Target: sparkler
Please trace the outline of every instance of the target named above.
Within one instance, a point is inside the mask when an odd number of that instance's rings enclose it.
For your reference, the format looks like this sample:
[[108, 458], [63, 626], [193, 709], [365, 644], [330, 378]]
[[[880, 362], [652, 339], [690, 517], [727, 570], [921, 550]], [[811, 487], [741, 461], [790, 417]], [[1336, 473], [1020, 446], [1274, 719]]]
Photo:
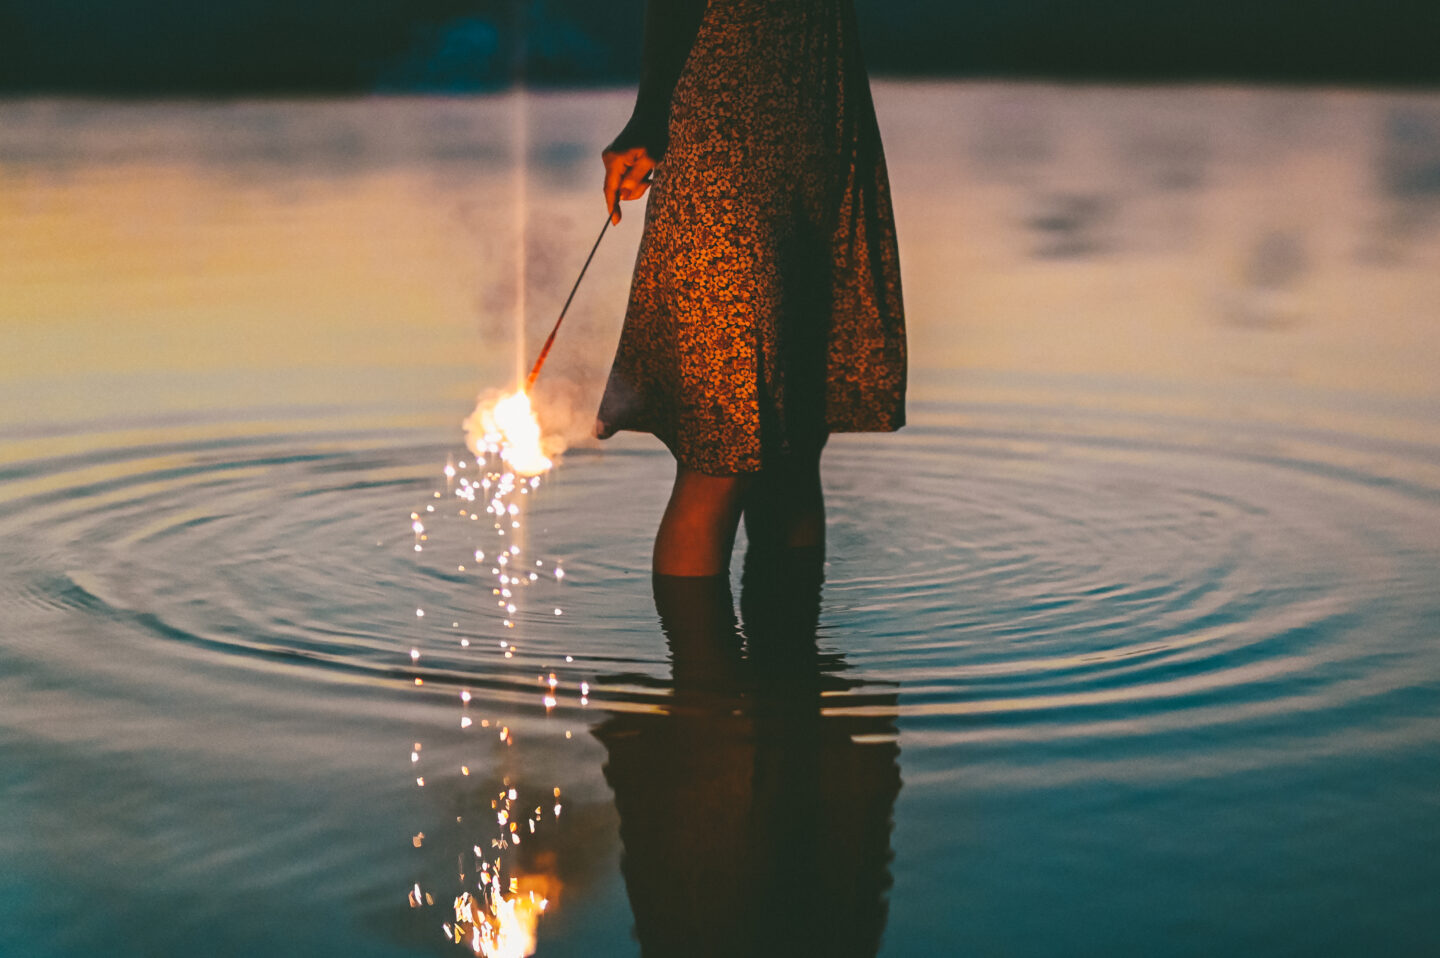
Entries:
[[481, 401], [464, 425], [470, 450], [478, 456], [497, 452], [516, 475], [527, 478], [537, 476], [549, 470], [553, 462], [545, 453], [540, 427], [533, 411], [529, 395], [552, 348], [558, 332], [610, 223], [609, 215], [603, 224], [521, 389], [492, 401]]
[[585, 274], [610, 224], [613, 211], [607, 211], [604, 223], [563, 305], [559, 315], [526, 379], [524, 392], [532, 388], [549, 353], [561, 324]]

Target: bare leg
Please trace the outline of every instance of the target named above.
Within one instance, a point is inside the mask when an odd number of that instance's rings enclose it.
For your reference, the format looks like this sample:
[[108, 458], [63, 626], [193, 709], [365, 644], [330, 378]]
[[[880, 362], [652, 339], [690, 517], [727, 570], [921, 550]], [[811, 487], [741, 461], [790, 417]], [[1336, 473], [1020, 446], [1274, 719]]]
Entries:
[[675, 483], [656, 538], [653, 557], [653, 572], [658, 575], [681, 576], [701, 576], [728, 575], [731, 552], [740, 517], [745, 492], [751, 477], [742, 475], [716, 476], [700, 473], [678, 464]]

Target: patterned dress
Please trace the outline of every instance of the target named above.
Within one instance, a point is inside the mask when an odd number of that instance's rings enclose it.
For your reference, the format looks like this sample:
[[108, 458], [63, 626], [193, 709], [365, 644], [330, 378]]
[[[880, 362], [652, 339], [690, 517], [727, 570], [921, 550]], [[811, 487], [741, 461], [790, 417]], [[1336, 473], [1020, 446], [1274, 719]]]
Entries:
[[623, 429], [653, 432], [687, 468], [716, 475], [756, 472], [789, 454], [816, 454], [831, 432], [890, 431], [903, 426], [906, 358], [899, 265], [886, 169], [850, 0], [648, 0], [641, 85], [634, 116], [609, 149], [621, 150], [640, 145], [661, 162], [655, 169], [626, 317], [595, 428], [601, 439]]

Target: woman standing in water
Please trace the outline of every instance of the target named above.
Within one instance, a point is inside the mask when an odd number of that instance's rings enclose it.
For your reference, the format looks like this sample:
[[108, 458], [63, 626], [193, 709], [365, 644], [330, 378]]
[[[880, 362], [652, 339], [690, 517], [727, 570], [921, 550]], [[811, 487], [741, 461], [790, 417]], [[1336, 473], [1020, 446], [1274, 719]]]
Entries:
[[799, 556], [824, 554], [824, 512], [819, 473], [820, 454], [831, 432], [892, 431], [904, 424], [905, 341], [898, 258], [885, 164], [850, 0], [646, 0], [641, 86], [632, 119], [603, 153], [605, 202], [619, 222], [619, 201], [636, 199], [652, 188], [621, 339], [597, 418], [601, 439], [623, 429], [651, 432], [663, 441], [678, 461], [675, 484], [656, 537], [653, 571], [661, 576], [725, 576], [741, 512], [752, 546]]

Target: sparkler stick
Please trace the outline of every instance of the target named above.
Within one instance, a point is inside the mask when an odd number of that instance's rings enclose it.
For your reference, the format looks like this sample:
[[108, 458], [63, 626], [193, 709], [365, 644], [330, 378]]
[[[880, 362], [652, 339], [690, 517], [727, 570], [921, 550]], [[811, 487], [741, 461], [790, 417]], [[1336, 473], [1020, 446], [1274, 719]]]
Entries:
[[612, 213], [607, 211], [605, 221], [571, 289], [556, 321], [543, 345], [537, 358], [526, 379], [524, 392], [528, 392], [533, 386], [550, 351], [557, 333], [580, 284], [610, 224]]

